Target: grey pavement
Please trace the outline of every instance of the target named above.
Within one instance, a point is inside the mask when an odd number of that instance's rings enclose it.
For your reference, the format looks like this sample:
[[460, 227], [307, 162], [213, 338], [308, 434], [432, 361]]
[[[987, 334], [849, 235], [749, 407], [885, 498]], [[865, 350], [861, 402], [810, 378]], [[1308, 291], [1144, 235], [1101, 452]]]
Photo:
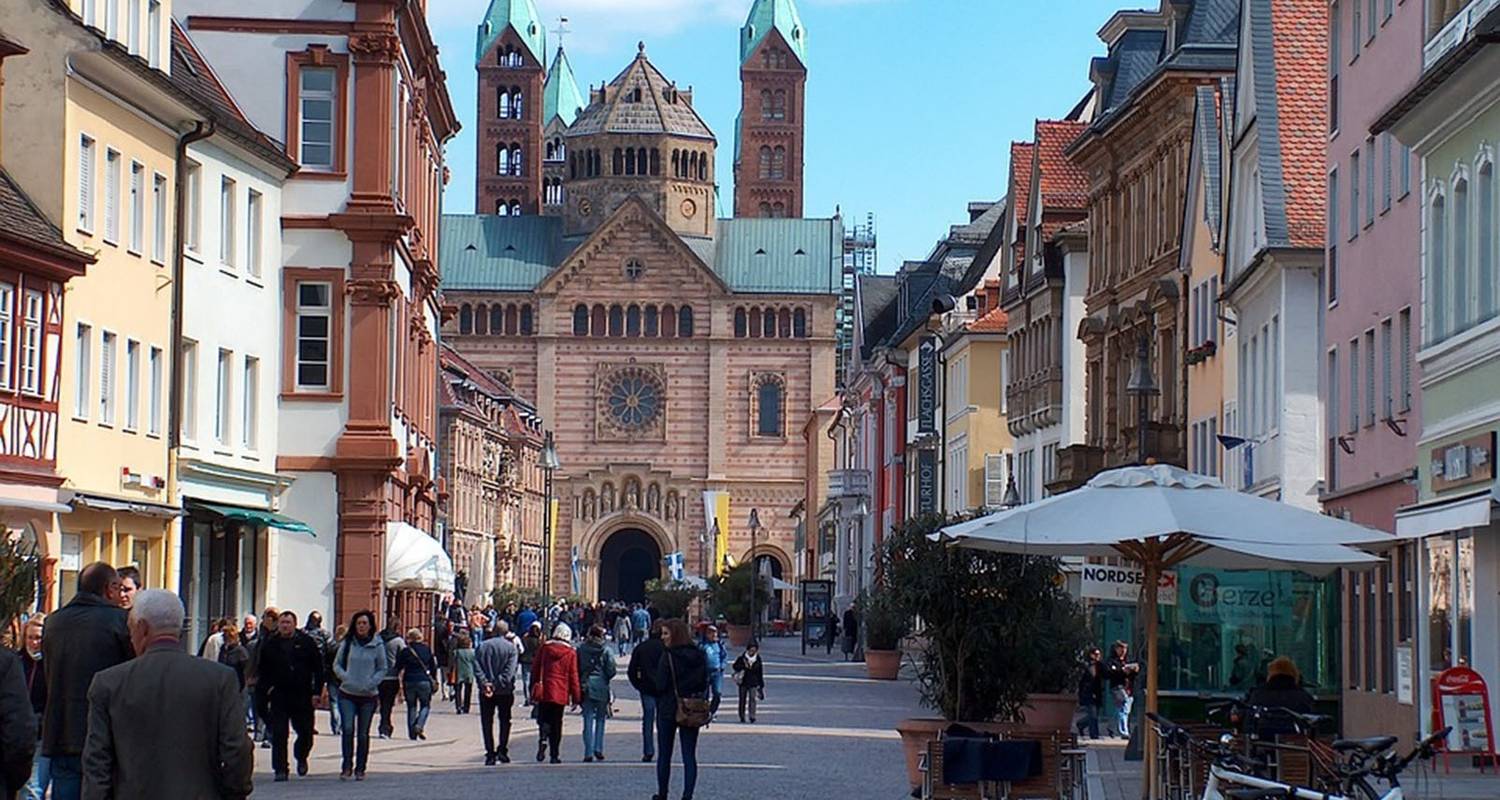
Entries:
[[[911, 681], [882, 682], [865, 679], [863, 664], [846, 664], [819, 651], [802, 657], [797, 639], [772, 639], [765, 642], [767, 690], [754, 726], [737, 722], [736, 687], [726, 676], [725, 697], [717, 721], [705, 730], [699, 744], [698, 800], [726, 798], [905, 798], [904, 759], [894, 724], [904, 718], [923, 714]], [[640, 702], [622, 675], [614, 683], [617, 713], [606, 725], [606, 762], [582, 764], [581, 717], [572, 713], [566, 718], [560, 765], [535, 763], [536, 725], [517, 702], [509, 765], [484, 767], [477, 698], [471, 715], [457, 715], [451, 702], [435, 704], [426, 730], [427, 741], [415, 742], [405, 738], [405, 709], [397, 705], [395, 739], [373, 740], [366, 782], [339, 781], [340, 742], [328, 734], [328, 716], [320, 711], [310, 776], [273, 784], [268, 749], [258, 749], [254, 799], [345, 798], [466, 798], [524, 797], [530, 800], [586, 800], [590, 798], [651, 798], [655, 791], [655, 765], [641, 763]], [[681, 797], [681, 763], [674, 764], [672, 798]]]

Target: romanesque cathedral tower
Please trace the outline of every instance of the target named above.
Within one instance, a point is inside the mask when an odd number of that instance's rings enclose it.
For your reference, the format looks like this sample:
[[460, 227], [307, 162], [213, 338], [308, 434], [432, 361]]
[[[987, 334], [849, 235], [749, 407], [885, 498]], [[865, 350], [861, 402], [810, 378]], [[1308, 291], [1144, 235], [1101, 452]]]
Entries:
[[807, 73], [806, 33], [793, 0], [756, 0], [740, 33], [742, 104], [737, 126], [735, 162], [735, 217], [801, 217], [803, 213], [804, 114]]
[[478, 28], [476, 59], [478, 84], [476, 212], [505, 215], [534, 214], [541, 212], [543, 164], [542, 140], [544, 67], [547, 54], [545, 32], [533, 0], [493, 0]]

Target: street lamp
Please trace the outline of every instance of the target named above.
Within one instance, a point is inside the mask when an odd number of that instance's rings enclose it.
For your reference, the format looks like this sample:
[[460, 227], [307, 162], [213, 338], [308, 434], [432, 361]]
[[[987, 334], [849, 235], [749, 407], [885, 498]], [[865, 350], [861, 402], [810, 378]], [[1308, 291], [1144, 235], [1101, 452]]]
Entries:
[[1017, 507], [1022, 504], [1014, 474], [1013, 454], [1007, 453], [1007, 485], [1002, 499], [1001, 510], [1007, 510]]
[[761, 526], [757, 508], [752, 508], [749, 515], [750, 538], [751, 595], [750, 599], [751, 609], [751, 624], [752, 638], [757, 638], [756, 633], [759, 620], [758, 611], [758, 589], [759, 577], [758, 560], [755, 551], [757, 533]]
[[552, 431], [547, 431], [544, 435], [543, 447], [540, 457], [540, 465], [544, 472], [545, 480], [545, 494], [543, 528], [543, 560], [542, 593], [547, 602], [551, 601], [550, 589], [551, 583], [553, 481], [554, 471], [561, 468]]
[[1135, 364], [1126, 388], [1126, 392], [1137, 399], [1138, 462], [1143, 465], [1147, 462], [1147, 429], [1149, 414], [1149, 399], [1161, 393], [1154, 380], [1150, 364], [1150, 334], [1143, 330], [1138, 339]]

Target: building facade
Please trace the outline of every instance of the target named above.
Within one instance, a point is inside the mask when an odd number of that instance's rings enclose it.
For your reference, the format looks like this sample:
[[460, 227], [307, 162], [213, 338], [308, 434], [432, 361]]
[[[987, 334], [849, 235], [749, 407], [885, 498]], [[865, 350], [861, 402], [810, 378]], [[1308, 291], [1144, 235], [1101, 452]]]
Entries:
[[803, 214], [803, 191], [806, 91], [808, 72], [806, 32], [793, 0], [755, 0], [740, 34], [741, 111], [736, 123], [734, 162], [734, 214], [742, 218], [800, 218]]
[[478, 31], [475, 61], [478, 75], [477, 109], [477, 160], [475, 210], [502, 215], [536, 214], [542, 211], [543, 163], [542, 127], [547, 123], [542, 100], [547, 53], [546, 33], [532, 0], [492, 0]]
[[1237, 434], [1235, 387], [1225, 382], [1235, 375], [1236, 328], [1224, 322], [1221, 298], [1224, 263], [1224, 212], [1229, 174], [1225, 122], [1231, 112], [1232, 81], [1226, 80], [1217, 85], [1196, 88], [1195, 117], [1182, 226], [1179, 269], [1188, 276], [1187, 333], [1183, 348], [1187, 387], [1188, 450], [1187, 466], [1194, 472], [1224, 479], [1227, 485], [1236, 486], [1234, 468], [1241, 453], [1226, 454], [1218, 437]]

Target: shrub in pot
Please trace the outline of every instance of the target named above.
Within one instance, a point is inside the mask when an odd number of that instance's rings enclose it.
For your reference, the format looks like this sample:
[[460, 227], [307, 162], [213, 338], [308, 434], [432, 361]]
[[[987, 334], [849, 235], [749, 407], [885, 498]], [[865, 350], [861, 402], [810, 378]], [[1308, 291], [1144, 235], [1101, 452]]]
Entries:
[[649, 581], [644, 585], [647, 599], [661, 614], [662, 618], [686, 619], [691, 605], [702, 595], [702, 590], [687, 582], [657, 579]]
[[752, 613], [752, 590], [756, 601], [753, 607], [763, 609], [769, 606], [771, 599], [769, 591], [755, 579], [752, 563], [748, 562], [734, 567], [711, 580], [709, 590], [710, 606], [715, 617], [723, 617], [729, 625], [730, 642], [733, 647], [742, 647], [747, 644], [751, 635]]
[[873, 592], [862, 596], [856, 603], [864, 625], [866, 666], [869, 677], [884, 680], [893, 680], [898, 676], [901, 659], [901, 642], [910, 631], [910, 616], [897, 606], [891, 593], [882, 586], [877, 586]]

